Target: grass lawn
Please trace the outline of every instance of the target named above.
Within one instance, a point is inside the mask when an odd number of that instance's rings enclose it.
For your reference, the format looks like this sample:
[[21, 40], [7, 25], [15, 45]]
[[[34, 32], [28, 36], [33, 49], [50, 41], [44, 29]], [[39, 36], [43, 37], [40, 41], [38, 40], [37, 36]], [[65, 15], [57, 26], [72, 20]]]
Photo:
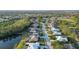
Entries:
[[29, 19], [19, 19], [21, 20], [12, 21], [4, 22], [0, 23], [0, 38], [4, 38], [14, 34], [19, 34], [25, 27], [29, 26], [30, 22], [30, 21], [27, 20]]
[[20, 42], [17, 46], [17, 47], [15, 48], [20, 49], [24, 48], [28, 35], [28, 33], [24, 34], [26, 35], [22, 35], [22, 38]]
[[62, 43], [58, 41], [52, 41], [51, 44], [52, 42], [51, 47], [52, 45], [54, 49], [64, 49], [64, 47], [63, 43]]

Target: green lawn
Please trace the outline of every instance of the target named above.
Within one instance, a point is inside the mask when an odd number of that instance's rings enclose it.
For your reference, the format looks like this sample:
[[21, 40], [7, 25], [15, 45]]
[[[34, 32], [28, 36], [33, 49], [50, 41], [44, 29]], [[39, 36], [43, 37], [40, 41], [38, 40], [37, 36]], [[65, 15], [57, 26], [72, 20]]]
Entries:
[[20, 19], [18, 20], [14, 21], [16, 20], [12, 21], [4, 22], [0, 23], [0, 38], [2, 38], [15, 34], [19, 34], [24, 28], [29, 26], [30, 23], [31, 22], [27, 20], [29, 19]]
[[21, 40], [17, 46], [15, 48], [19, 49], [23, 49], [25, 46], [26, 41], [28, 37], [28, 33], [26, 31], [25, 35], [22, 35], [22, 39]]
[[54, 42], [50, 42], [52, 43], [51, 46], [53, 46], [54, 49], [64, 49], [64, 47], [63, 43], [62, 43], [58, 41], [52, 41]]

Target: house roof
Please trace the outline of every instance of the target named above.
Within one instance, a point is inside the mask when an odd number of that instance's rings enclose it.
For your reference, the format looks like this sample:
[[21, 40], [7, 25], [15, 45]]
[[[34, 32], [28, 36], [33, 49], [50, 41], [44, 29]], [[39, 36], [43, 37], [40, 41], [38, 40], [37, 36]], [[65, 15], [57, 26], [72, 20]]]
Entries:
[[59, 31], [53, 31], [53, 35], [61, 35], [63, 34]]
[[60, 41], [68, 41], [67, 36], [56, 36], [57, 40]]
[[27, 48], [32, 49], [38, 49], [39, 45], [40, 47], [39, 42], [35, 42], [37, 43], [29, 43], [29, 47]]
[[52, 27], [51, 30], [54, 31], [60, 31], [60, 29], [58, 28]]

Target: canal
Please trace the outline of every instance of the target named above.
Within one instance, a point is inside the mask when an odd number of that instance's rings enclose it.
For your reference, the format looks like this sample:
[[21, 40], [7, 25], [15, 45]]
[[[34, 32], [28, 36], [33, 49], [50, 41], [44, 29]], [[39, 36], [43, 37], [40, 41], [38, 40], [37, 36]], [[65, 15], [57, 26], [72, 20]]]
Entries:
[[15, 45], [19, 43], [21, 39], [21, 36], [16, 36], [18, 37], [11, 37], [4, 39], [0, 40], [0, 49], [13, 49]]

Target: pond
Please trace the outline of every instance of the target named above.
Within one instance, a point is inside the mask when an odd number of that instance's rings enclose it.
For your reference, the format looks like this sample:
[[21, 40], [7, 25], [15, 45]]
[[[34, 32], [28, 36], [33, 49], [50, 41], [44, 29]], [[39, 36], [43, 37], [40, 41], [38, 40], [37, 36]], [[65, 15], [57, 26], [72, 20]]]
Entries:
[[21, 36], [16, 36], [18, 37], [11, 37], [6, 39], [0, 40], [0, 49], [13, 49], [15, 45], [19, 43], [21, 39]]

